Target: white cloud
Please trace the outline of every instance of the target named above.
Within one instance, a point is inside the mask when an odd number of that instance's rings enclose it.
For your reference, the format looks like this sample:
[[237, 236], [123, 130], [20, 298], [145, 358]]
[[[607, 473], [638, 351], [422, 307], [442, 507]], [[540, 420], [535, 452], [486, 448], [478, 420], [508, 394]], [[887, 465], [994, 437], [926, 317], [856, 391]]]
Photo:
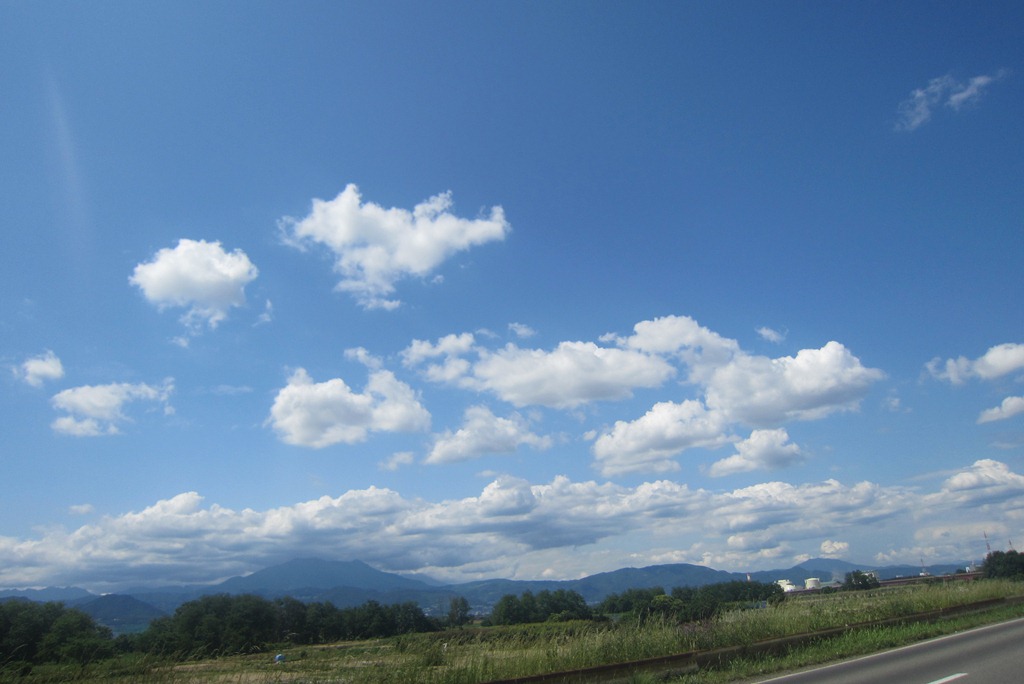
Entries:
[[392, 456], [378, 464], [381, 470], [389, 471], [393, 472], [399, 470], [402, 466], [411, 465], [414, 461], [414, 454], [411, 452], [395, 452]]
[[929, 121], [935, 108], [941, 104], [957, 111], [968, 105], [977, 102], [991, 83], [1005, 76], [1006, 70], [1000, 70], [993, 75], [980, 75], [969, 79], [967, 83], [960, 82], [948, 74], [930, 80], [927, 86], [913, 90], [910, 96], [899, 105], [896, 131], [912, 131]]
[[475, 348], [475, 336], [469, 332], [456, 335], [452, 334], [440, 338], [436, 344], [421, 340], [413, 340], [409, 347], [401, 352], [404, 366], [411, 367], [417, 365], [426, 360], [443, 356], [448, 357], [457, 357], [468, 353]]
[[849, 543], [838, 541], [826, 540], [821, 543], [820, 548], [821, 555], [824, 557], [840, 557], [845, 555], [849, 550]]
[[362, 347], [345, 349], [344, 354], [346, 358], [357, 362], [372, 370], [376, 370], [383, 367], [383, 360], [377, 356], [373, 355], [366, 349]]
[[840, 343], [831, 341], [819, 349], [800, 350], [795, 357], [770, 358], [741, 354], [725, 365], [714, 369], [707, 385], [707, 405], [709, 409], [722, 411], [732, 420], [754, 425], [776, 425], [789, 420], [815, 420], [835, 412], [855, 410], [871, 385], [885, 377], [882, 371], [866, 367]]
[[509, 328], [518, 338], [523, 339], [535, 336], [537, 332], [529, 326], [521, 323], [517, 323], [513, 322], [508, 325]]
[[1024, 413], [1024, 397], [1018, 396], [1011, 396], [1004, 399], [1000, 406], [995, 407], [982, 411], [977, 420], [978, 424], [1004, 420], [1019, 414]]
[[340, 443], [352, 444], [366, 440], [370, 432], [411, 432], [429, 429], [430, 415], [419, 402], [416, 392], [400, 381], [389, 371], [380, 370], [371, 373], [364, 393], [353, 392], [342, 379], [336, 378], [316, 384], [304, 369], [299, 368], [290, 377], [286, 386], [279, 391], [273, 404], [268, 422], [285, 443], [301, 446], [320, 448]]
[[174, 412], [167, 403], [174, 388], [172, 380], [168, 379], [159, 387], [144, 384], [114, 383], [105, 385], [81, 386], [61, 391], [50, 400], [53, 407], [68, 414], [54, 420], [51, 426], [55, 431], [74, 436], [96, 436], [118, 434], [120, 424], [129, 419], [123, 413], [124, 405], [137, 401], [154, 401], [163, 403], [165, 415]]
[[524, 349], [511, 344], [496, 352], [481, 352], [481, 358], [472, 368], [472, 376], [464, 381], [467, 385], [491, 392], [500, 398], [517, 406], [539, 405], [557, 408], [571, 408], [594, 401], [623, 399], [631, 396], [633, 388], [659, 386], [675, 374], [675, 369], [660, 357], [636, 351], [602, 347], [590, 342], [562, 342], [554, 350]]
[[985, 380], [992, 380], [1017, 371], [1024, 370], [1024, 344], [1012, 343], [1005, 343], [991, 347], [983, 356], [973, 360], [961, 356], [956, 359], [947, 359], [944, 363], [939, 357], [933, 359], [925, 366], [934, 378], [948, 381], [957, 386], [973, 378]]
[[14, 373], [28, 384], [34, 387], [41, 387], [45, 381], [61, 379], [64, 375], [64, 368], [59, 358], [51, 350], [47, 350], [42, 354], [25, 360]]
[[311, 243], [327, 247], [335, 256], [335, 270], [343, 277], [336, 289], [352, 294], [360, 305], [368, 309], [394, 309], [401, 302], [389, 298], [399, 280], [406, 277], [426, 277], [454, 254], [485, 243], [503, 240], [510, 230], [501, 207], [493, 206], [488, 217], [470, 220], [457, 217], [448, 211], [452, 207], [451, 192], [437, 195], [418, 205], [411, 211], [398, 208], [386, 209], [374, 203], [363, 203], [357, 186], [350, 184], [334, 199], [329, 201], [314, 199], [311, 213], [304, 219], [283, 218], [280, 225], [289, 243], [301, 248]]
[[220, 243], [182, 239], [174, 249], [165, 248], [158, 251], [150, 262], [137, 264], [129, 281], [140, 288], [146, 299], [161, 310], [168, 307], [182, 307], [188, 309], [181, 319], [193, 334], [197, 333], [204, 323], [212, 329], [225, 319], [231, 308], [245, 305], [245, 286], [257, 277], [258, 270], [243, 251], [237, 249], [230, 253], [225, 252]]
[[976, 103], [980, 99], [983, 94], [984, 89], [992, 83], [1001, 78], [1008, 72], [1001, 70], [992, 76], [984, 75], [976, 76], [970, 79], [967, 84], [958, 84], [951, 93], [945, 103], [945, 104], [958, 112], [962, 107]]
[[[572, 408], [594, 401], [623, 399], [631, 396], [633, 388], [658, 386], [675, 374], [675, 369], [661, 357], [634, 350], [602, 347], [590, 342], [562, 342], [554, 350], [526, 349], [510, 343], [495, 352], [477, 344], [473, 335], [466, 333], [442, 337], [436, 344], [416, 339], [401, 354], [405, 366], [414, 367], [433, 359], [442, 359], [437, 363], [427, 363], [422, 372], [427, 379], [492, 394], [517, 406], [537, 405], [555, 408]], [[475, 362], [462, 357], [475, 354]]]
[[699, 324], [691, 317], [671, 315], [636, 323], [633, 336], [622, 338], [610, 333], [601, 337], [602, 341], [614, 341], [624, 347], [655, 354], [680, 355], [690, 368], [690, 382], [700, 382], [709, 370], [728, 362], [741, 350], [735, 340], [724, 337]]
[[76, 515], [87, 515], [92, 513], [95, 511], [95, 507], [91, 504], [80, 504], [76, 505], [69, 506], [69, 513]]
[[738, 442], [736, 446], [738, 453], [714, 463], [709, 470], [709, 474], [714, 477], [757, 470], [777, 470], [802, 461], [803, 456], [798, 445], [788, 442], [789, 436], [784, 428], [767, 430], [754, 430], [748, 439]]
[[255, 325], [261, 325], [270, 323], [273, 319], [273, 305], [270, 299], [265, 300], [264, 312], [258, 316]]
[[664, 472], [678, 470], [680, 466], [671, 458], [687, 449], [697, 447], [715, 448], [734, 440], [727, 432], [728, 425], [722, 412], [709, 411], [700, 401], [688, 400], [681, 403], [661, 402], [656, 404], [642, 417], [632, 422], [617, 421], [610, 432], [599, 437], [592, 448], [600, 471], [606, 477], [632, 472]]
[[1024, 494], [1024, 476], [1011, 471], [1005, 463], [989, 459], [981, 459], [951, 476], [945, 480], [940, 491], [928, 497], [930, 504], [936, 506], [955, 506], [961, 508], [976, 508], [1002, 504], [1009, 500], [1019, 500]]
[[766, 341], [777, 344], [785, 340], [785, 335], [769, 327], [759, 327], [756, 331], [759, 336]]
[[483, 455], [512, 453], [521, 445], [527, 445], [538, 450], [550, 448], [552, 441], [550, 437], [536, 435], [530, 431], [528, 422], [518, 414], [513, 414], [507, 418], [501, 418], [493, 414], [486, 406], [472, 406], [465, 411], [463, 426], [454, 432], [449, 430], [437, 436], [426, 462], [434, 464], [469, 460]]
[[[637, 388], [657, 388], [683, 371], [687, 383], [698, 391], [697, 398], [659, 402], [645, 415], [633, 421], [617, 421], [607, 434], [587, 431], [587, 440], [596, 438], [593, 448], [599, 470], [607, 476], [632, 472], [662, 472], [679, 469], [672, 458], [690, 447], [714, 448], [736, 441], [732, 426], [777, 427], [786, 421], [819, 419], [836, 412], [856, 410], [872, 384], [885, 377], [880, 370], [865, 367], [847, 348], [835, 341], [817, 349], [800, 350], [795, 357], [771, 358], [746, 354], [736, 341], [719, 335], [686, 316], [667, 316], [637, 323], [629, 337], [608, 333], [599, 338], [610, 347], [584, 341], [564, 341], [551, 350], [523, 348], [511, 343], [492, 351], [468, 333], [447, 335], [434, 342], [415, 340], [400, 354], [404, 366], [418, 369], [425, 378], [475, 392], [487, 392], [516, 406], [540, 406], [570, 410], [591, 402], [628, 399]], [[774, 454], [777, 464], [794, 463], [794, 444]], [[718, 471], [754, 462], [742, 457], [716, 467]], [[759, 462], [770, 463], [766, 451]]]
[[[265, 510], [234, 510], [205, 502], [196, 492], [186, 492], [134, 512], [105, 516], [71, 531], [46, 527], [32, 540], [0, 536], [0, 586], [79, 584], [105, 590], [146, 581], [159, 583], [203, 581], [241, 573], [320, 549], [327, 557], [362, 560], [389, 571], [420, 570], [455, 582], [488, 577], [538, 578], [556, 568], [555, 578], [568, 578], [623, 567], [671, 561], [705, 563], [732, 570], [780, 568], [812, 555], [856, 556], [875, 552], [881, 524], [904, 535], [890, 535], [889, 562], [917, 562], [910, 549], [914, 539], [926, 540], [936, 555], [953, 559], [972, 558], [978, 543], [972, 531], [985, 528], [1018, 537], [1013, 517], [1024, 505], [1024, 478], [1001, 463], [984, 459], [950, 476], [935, 493], [863, 482], [848, 485], [835, 480], [805, 483], [767, 482], [729, 491], [708, 491], [669, 481], [646, 482], [630, 487], [557, 477], [544, 485], [500, 476], [474, 496], [435, 501], [404, 497], [393, 490], [372, 487]], [[956, 508], [957, 525], [971, 536], [936, 535], [944, 525], [948, 533], [951, 506]]]

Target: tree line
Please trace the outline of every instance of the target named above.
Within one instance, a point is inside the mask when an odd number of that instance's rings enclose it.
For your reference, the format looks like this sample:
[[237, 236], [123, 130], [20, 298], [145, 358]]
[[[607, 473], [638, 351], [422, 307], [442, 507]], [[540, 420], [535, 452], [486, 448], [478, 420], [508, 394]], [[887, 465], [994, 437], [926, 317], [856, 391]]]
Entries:
[[674, 587], [669, 594], [661, 587], [628, 589], [624, 592], [609, 595], [595, 608], [598, 612], [608, 614], [627, 614], [638, 620], [667, 619], [682, 623], [708, 619], [727, 608], [784, 600], [784, 593], [781, 587], [773, 583], [730, 581], [697, 587]]
[[553, 621], [586, 620], [593, 618], [593, 614], [582, 595], [575, 591], [561, 590], [552, 591], [544, 590], [535, 595], [528, 590], [519, 596], [511, 594], [504, 595], [493, 608], [489, 621], [492, 625], [509, 625]]
[[[265, 651], [274, 643], [315, 644], [439, 630], [445, 626], [444, 622], [428, 617], [415, 601], [387, 606], [373, 600], [357, 607], [339, 608], [328, 602], [306, 604], [289, 597], [272, 600], [253, 595], [209, 595], [182, 605], [172, 615], [156, 619], [141, 633], [114, 637], [111, 631], [80, 610], [66, 607], [60, 602], [36, 603], [21, 598], [0, 602], [0, 665], [6, 668], [53, 662], [89, 663], [130, 651], [185, 658]], [[462, 620], [469, 608], [464, 599], [453, 599], [452, 615]]]
[[60, 603], [54, 602], [41, 604], [24, 599], [10, 599], [0, 603], [0, 663], [7, 667], [19, 664], [27, 665], [50, 662], [70, 662], [85, 663], [110, 657], [125, 646], [124, 641], [115, 640], [110, 629], [99, 625], [88, 615], [82, 611], [66, 608]]
[[986, 578], [1024, 579], [1024, 555], [1012, 549], [1008, 551], [992, 551], [987, 555], [982, 568]]

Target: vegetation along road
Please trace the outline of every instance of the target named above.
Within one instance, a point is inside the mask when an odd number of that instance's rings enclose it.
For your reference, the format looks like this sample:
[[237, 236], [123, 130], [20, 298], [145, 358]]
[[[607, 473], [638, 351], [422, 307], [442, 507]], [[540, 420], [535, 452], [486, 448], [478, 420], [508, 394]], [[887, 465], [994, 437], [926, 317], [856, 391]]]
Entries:
[[879, 682], [901, 682], [909, 684], [939, 684], [964, 679], [974, 684], [1001, 684], [1020, 680], [1020, 645], [1024, 639], [1024, 618], [987, 626], [836, 664], [762, 681], [774, 684], [872, 684]]

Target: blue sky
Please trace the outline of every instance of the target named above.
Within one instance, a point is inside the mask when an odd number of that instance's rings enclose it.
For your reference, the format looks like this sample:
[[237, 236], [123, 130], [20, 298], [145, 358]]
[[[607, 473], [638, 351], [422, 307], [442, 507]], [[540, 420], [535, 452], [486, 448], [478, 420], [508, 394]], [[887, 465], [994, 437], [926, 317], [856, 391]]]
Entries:
[[0, 4], [0, 183], [6, 260], [0, 275], [2, 497], [0, 586], [76, 584], [106, 591], [131, 584], [214, 580], [299, 556], [365, 560], [378, 568], [462, 581], [486, 577], [571, 578], [626, 566], [686, 561], [736, 571], [784, 567], [821, 555], [872, 565], [981, 559], [986, 533], [1000, 549], [1024, 535], [1024, 226], [1024, 70], [1020, 3], [496, 3], [14, 2]]

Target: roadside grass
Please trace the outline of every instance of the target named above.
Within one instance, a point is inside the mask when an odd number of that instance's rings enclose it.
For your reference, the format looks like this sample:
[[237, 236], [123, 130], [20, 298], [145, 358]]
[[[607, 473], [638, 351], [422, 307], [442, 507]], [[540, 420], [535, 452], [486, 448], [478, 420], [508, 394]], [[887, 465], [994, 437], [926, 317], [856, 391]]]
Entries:
[[[245, 684], [297, 683], [316, 684], [344, 682], [354, 684], [469, 684], [748, 644], [771, 638], [802, 634], [874, 620], [904, 616], [995, 599], [1024, 596], [1024, 583], [998, 580], [979, 580], [791, 597], [779, 604], [755, 609], [728, 611], [709, 621], [681, 625], [670, 621], [651, 621], [641, 624], [630, 621], [548, 623], [507, 627], [472, 627], [437, 633], [411, 634], [393, 638], [313, 646], [282, 645], [265, 653], [201, 659], [165, 659], [133, 654], [83, 666], [40, 665], [19, 673], [0, 665], [0, 680], [39, 684], [54, 682], [172, 683], [209, 682]], [[914, 623], [855, 630], [777, 655], [732, 660], [724, 666], [672, 680], [685, 683], [727, 682], [872, 652], [980, 624], [1024, 615], [1024, 607], [1016, 605], [929, 623]], [[635, 676], [635, 684], [656, 680], [646, 675]], [[285, 655], [285, 663], [273, 663], [276, 653]]]
[[840, 635], [793, 648], [782, 654], [733, 659], [724, 666], [684, 675], [667, 680], [679, 684], [739, 684], [819, 665], [835, 662], [911, 644], [932, 638], [955, 633], [988, 624], [1024, 617], [1024, 603], [995, 608], [977, 613], [946, 618], [933, 622], [909, 623], [880, 627], [872, 627], [846, 632]]

